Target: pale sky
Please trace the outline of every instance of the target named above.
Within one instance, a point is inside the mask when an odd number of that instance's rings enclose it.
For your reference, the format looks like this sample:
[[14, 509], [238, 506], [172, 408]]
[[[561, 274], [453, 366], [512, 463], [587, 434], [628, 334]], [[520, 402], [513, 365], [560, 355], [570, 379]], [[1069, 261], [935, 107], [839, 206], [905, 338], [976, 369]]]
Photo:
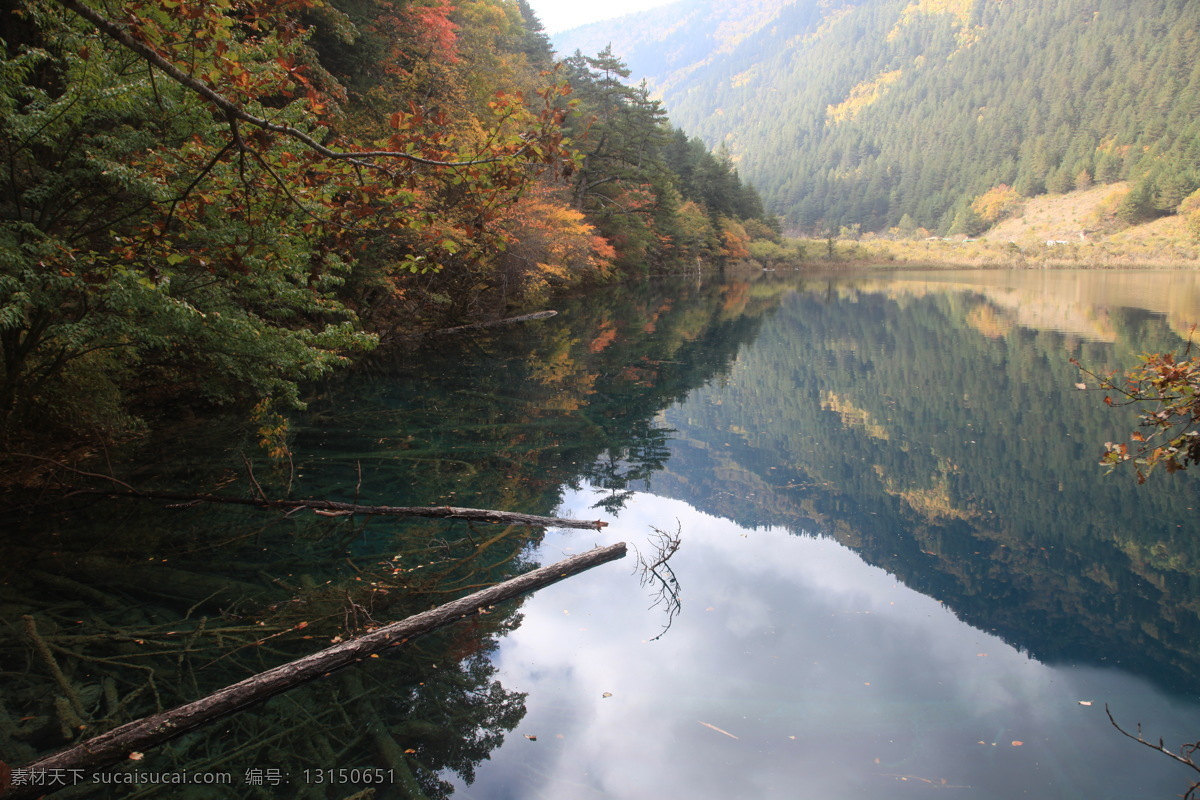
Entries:
[[667, 4], [671, 0], [604, 0], [600, 3], [593, 0], [527, 0], [548, 33], [552, 34], [591, 22], [620, 16], [630, 13]]

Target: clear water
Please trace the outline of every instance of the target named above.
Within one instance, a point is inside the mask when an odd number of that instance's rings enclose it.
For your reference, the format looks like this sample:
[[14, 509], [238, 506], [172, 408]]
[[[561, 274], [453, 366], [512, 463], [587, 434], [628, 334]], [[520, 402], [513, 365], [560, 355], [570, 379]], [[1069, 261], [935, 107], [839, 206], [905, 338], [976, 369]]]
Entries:
[[[497, 658], [504, 685], [530, 693], [520, 730], [538, 739], [510, 738], [460, 796], [475, 798], [702, 797], [791, 798], [921, 797], [939, 789], [979, 798], [1143, 798], [1179, 796], [1189, 786], [1189, 771], [1121, 736], [1105, 716], [1175, 746], [1196, 739], [1200, 724], [1196, 650], [1198, 483], [1159, 476], [1152, 487], [1134, 487], [1128, 475], [1103, 476], [1094, 462], [1098, 443], [1118, 435], [1128, 420], [1103, 408], [1096, 393], [1075, 390], [1070, 356], [1099, 367], [1129, 365], [1132, 353], [1177, 346], [1196, 318], [1196, 282], [1191, 275], [941, 273], [859, 281], [835, 280], [788, 295], [728, 369], [658, 417], [671, 432], [670, 457], [614, 519], [606, 534], [649, 547], [652, 527], [679, 529], [683, 545], [672, 563], [682, 588], [682, 610], [662, 637], [634, 578], [605, 569], [542, 592], [526, 604], [523, 625], [502, 642]], [[595, 537], [561, 532], [544, 542], [543, 561], [592, 543]], [[566, 508], [586, 508], [606, 492], [586, 488], [566, 498]]]
[[255, 460], [253, 435], [237, 426], [194, 426], [128, 455], [122, 478], [139, 485], [246, 493], [244, 453], [268, 494], [392, 504], [453, 504], [609, 519], [603, 532], [476, 528], [456, 523], [321, 518], [206, 506], [183, 510], [132, 500], [73, 500], [54, 513], [12, 514], [0, 604], [3, 617], [0, 758], [15, 766], [87, 733], [62, 731], [61, 687], [29, 641], [24, 615], [32, 616], [82, 703], [87, 729], [186, 700], [347, 635], [595, 545], [625, 540], [649, 556], [656, 528], [680, 535], [681, 549], [670, 562], [682, 589], [680, 613], [668, 619], [628, 557], [178, 740], [121, 770], [229, 774], [231, 786], [120, 787], [87, 778], [67, 792], [95, 797], [348, 797], [373, 785], [352, 767], [386, 770], [375, 797], [548, 798], [851, 798], [952, 792], [982, 798], [1165, 798], [1183, 794], [1193, 773], [1119, 734], [1104, 714], [1173, 748], [1200, 738], [1200, 485], [1192, 475], [1155, 475], [1146, 487], [1095, 465], [1103, 442], [1127, 434], [1132, 415], [1105, 407], [1097, 393], [1077, 390], [1072, 356], [1100, 370], [1132, 366], [1137, 352], [1180, 348], [1200, 313], [1198, 275], [1184, 272], [940, 272], [811, 278], [770, 274], [723, 282], [676, 281], [596, 296], [525, 329], [441, 342], [414, 355], [382, 360], [313, 396], [310, 413], [294, 422], [291, 467]]

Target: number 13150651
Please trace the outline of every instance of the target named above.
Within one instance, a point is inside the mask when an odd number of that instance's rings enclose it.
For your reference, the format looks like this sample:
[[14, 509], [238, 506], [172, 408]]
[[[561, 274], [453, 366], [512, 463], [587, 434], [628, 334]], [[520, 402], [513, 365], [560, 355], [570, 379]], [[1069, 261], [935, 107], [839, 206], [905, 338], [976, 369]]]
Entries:
[[394, 770], [379, 768], [331, 768], [329, 769], [307, 769], [303, 770], [304, 781], [311, 784], [389, 784], [394, 783]]

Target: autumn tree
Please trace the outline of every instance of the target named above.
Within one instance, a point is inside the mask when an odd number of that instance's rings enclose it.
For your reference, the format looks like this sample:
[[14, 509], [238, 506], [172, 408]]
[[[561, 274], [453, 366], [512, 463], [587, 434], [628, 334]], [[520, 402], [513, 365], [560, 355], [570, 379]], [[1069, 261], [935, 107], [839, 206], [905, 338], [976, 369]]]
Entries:
[[994, 187], [978, 197], [970, 205], [971, 210], [985, 223], [990, 226], [1017, 213], [1024, 198], [1008, 185], [1003, 183]]
[[[374, 341], [362, 319], [402, 294], [404, 274], [432, 274], [481, 262], [506, 235], [491, 223], [545, 169], [561, 164], [563, 110], [557, 106], [560, 88], [545, 80], [525, 94], [450, 81], [460, 60], [455, 12], [446, 2], [380, 3], [358, 0], [323, 5], [310, 0], [223, 0], [211, 3], [125, 2], [115, 6], [74, 0], [13, 0], [4, 6], [6, 60], [0, 66], [0, 291], [0, 424], [5, 432], [24, 419], [56, 420], [62, 427], [118, 428], [129, 421], [130, 399], [176, 396], [212, 403], [266, 399], [285, 405], [299, 404], [299, 383], [323, 374]], [[479, 0], [472, 7], [515, 44], [521, 16], [506, 4]]]
[[[1183, 470], [1190, 465], [1200, 464], [1200, 357], [1189, 357], [1191, 344], [1181, 356], [1171, 353], [1152, 353], [1141, 356], [1140, 366], [1124, 375], [1096, 375], [1072, 360], [1085, 376], [1106, 392], [1105, 401], [1109, 406], [1135, 406], [1138, 410], [1139, 428], [1129, 434], [1129, 442], [1107, 442], [1101, 463], [1111, 468], [1132, 461], [1140, 484], [1161, 463], [1169, 474]], [[1079, 383], [1080, 388], [1087, 388], [1087, 383]]]
[[719, 225], [722, 242], [721, 254], [728, 258], [735, 259], [743, 259], [751, 256], [748, 247], [750, 243], [750, 237], [747, 233], [745, 227], [735, 220], [727, 217], [720, 217]]
[[1194, 239], [1200, 240], [1200, 189], [1190, 195], [1181, 202], [1178, 209], [1178, 213], [1182, 218], [1189, 232]]

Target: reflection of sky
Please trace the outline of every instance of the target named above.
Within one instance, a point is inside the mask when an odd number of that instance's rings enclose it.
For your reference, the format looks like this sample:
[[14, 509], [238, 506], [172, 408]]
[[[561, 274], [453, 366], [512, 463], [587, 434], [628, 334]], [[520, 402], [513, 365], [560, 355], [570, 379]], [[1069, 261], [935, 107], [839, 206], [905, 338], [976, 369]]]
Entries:
[[[778, 530], [746, 530], [672, 500], [640, 494], [603, 534], [574, 532], [548, 535], [541, 553], [542, 563], [620, 539], [647, 549], [651, 525], [670, 530], [681, 524], [683, 545], [672, 563], [683, 587], [683, 611], [665, 636], [653, 642], [663, 620], [633, 573], [633, 555], [541, 591], [523, 604], [523, 625], [502, 642], [497, 659], [505, 689], [528, 692], [526, 719], [479, 770], [476, 783], [456, 791], [459, 798], [808, 798], [917, 797], [942, 787], [980, 798], [1169, 798], [1187, 789], [1187, 770], [1118, 735], [1103, 716], [1106, 701], [1120, 720], [1177, 744], [1200, 736], [1200, 713], [1117, 671], [1040, 665], [987, 633], [968, 627], [937, 602], [914, 592], [831, 540], [794, 536]], [[593, 501], [586, 491], [568, 497], [563, 509], [582, 513]]]

